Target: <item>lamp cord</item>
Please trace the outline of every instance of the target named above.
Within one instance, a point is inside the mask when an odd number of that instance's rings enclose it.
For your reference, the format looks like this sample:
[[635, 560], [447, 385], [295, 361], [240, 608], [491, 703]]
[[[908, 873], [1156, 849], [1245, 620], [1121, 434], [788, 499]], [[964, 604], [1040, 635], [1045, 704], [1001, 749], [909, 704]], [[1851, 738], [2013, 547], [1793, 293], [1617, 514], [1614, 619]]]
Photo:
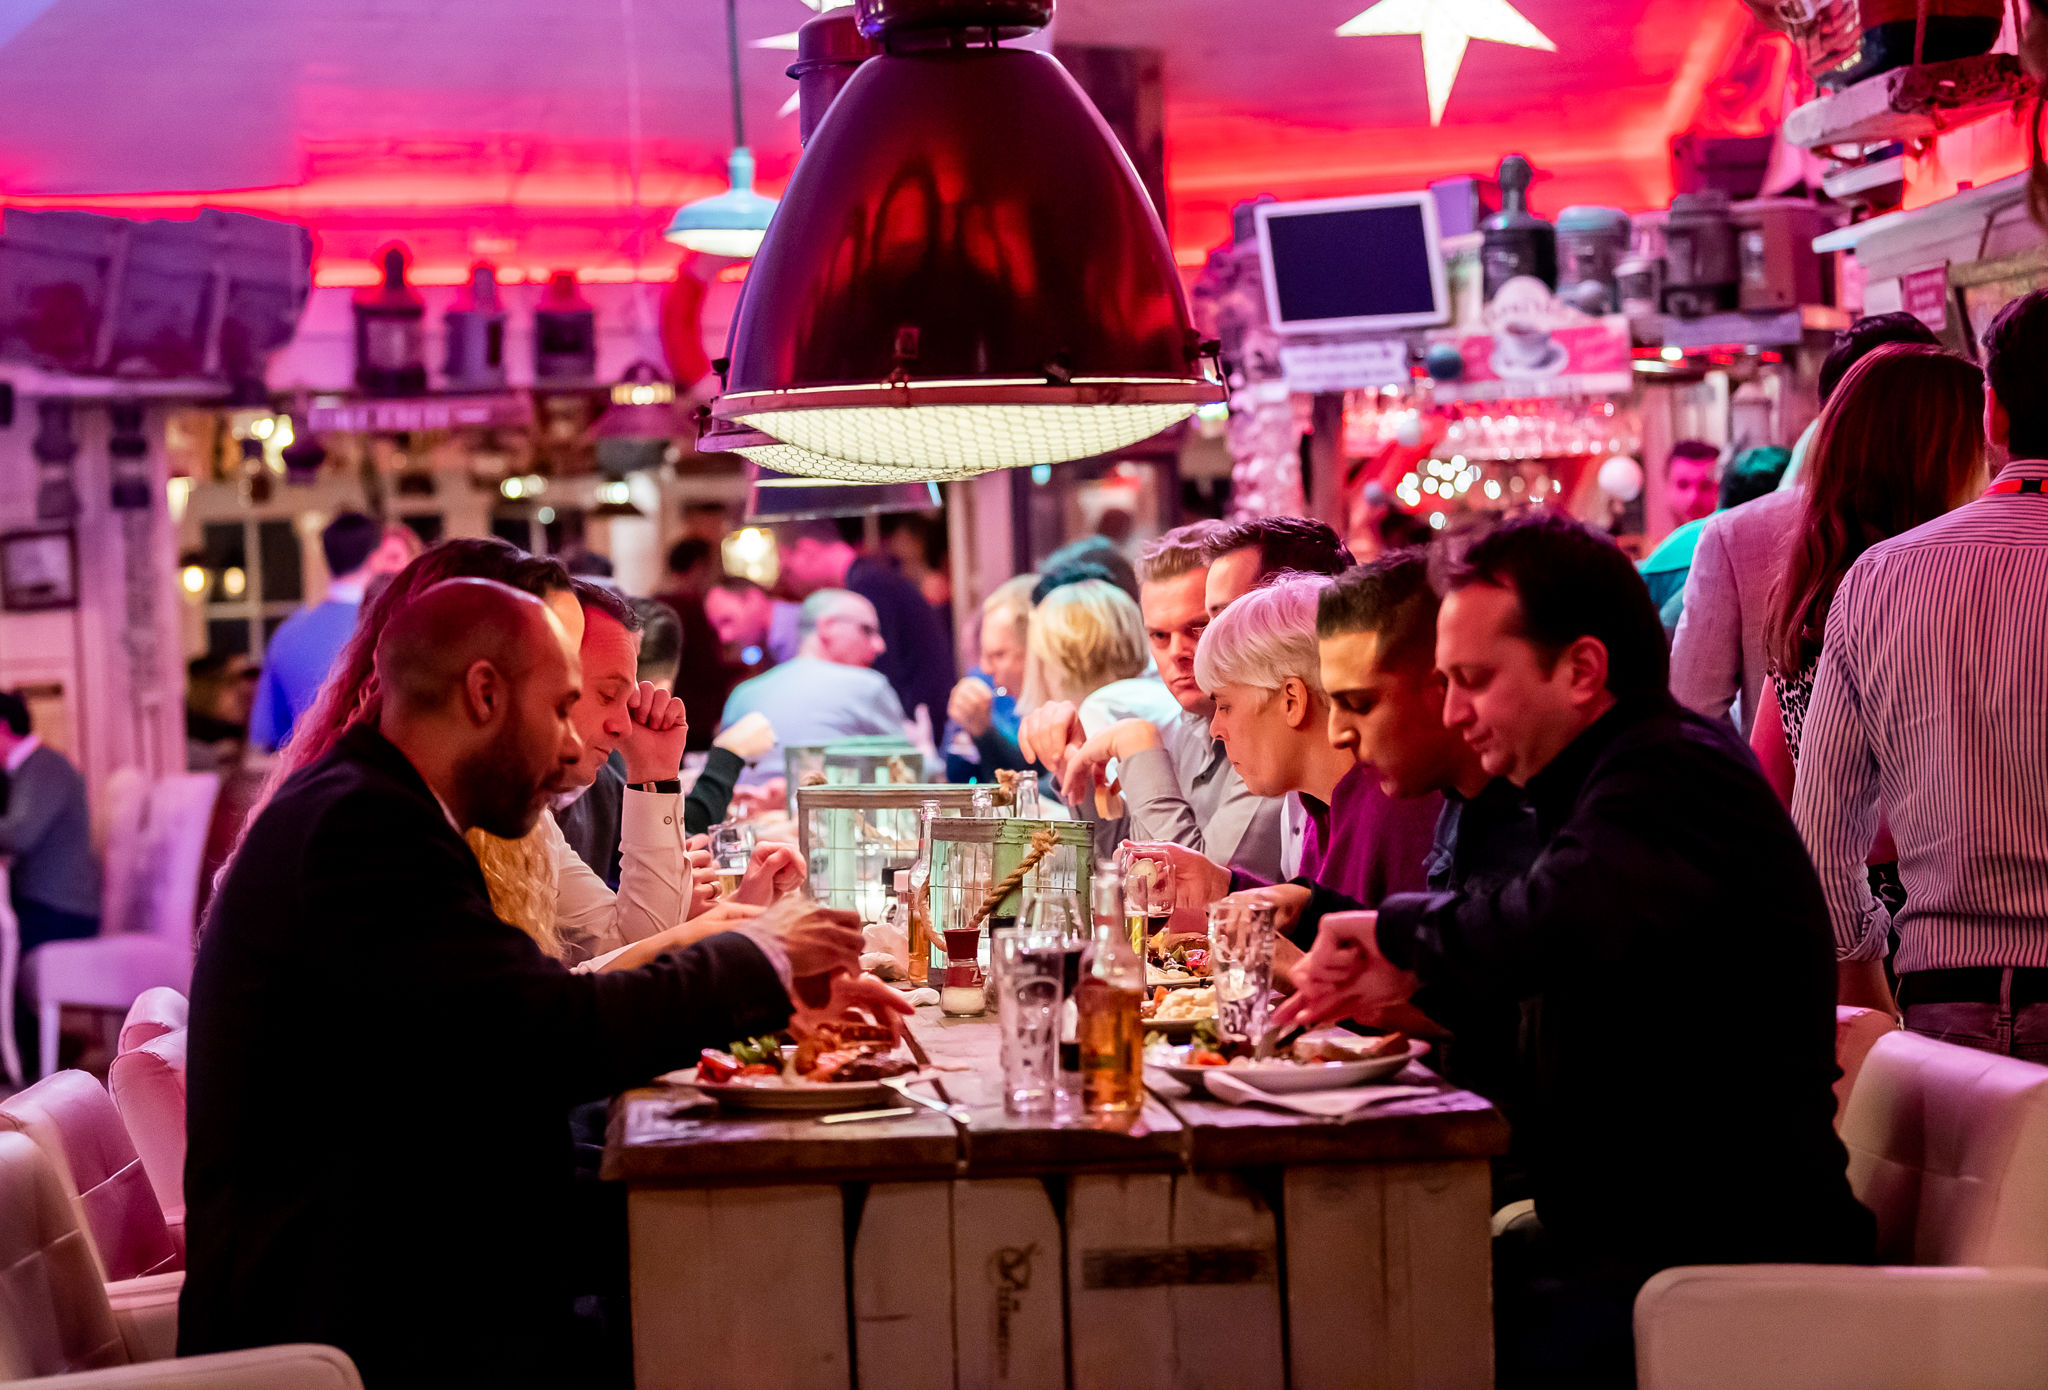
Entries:
[[744, 147], [746, 143], [741, 92], [740, 51], [736, 26], [735, 0], [726, 0], [726, 24], [728, 35], [729, 69], [735, 146]]

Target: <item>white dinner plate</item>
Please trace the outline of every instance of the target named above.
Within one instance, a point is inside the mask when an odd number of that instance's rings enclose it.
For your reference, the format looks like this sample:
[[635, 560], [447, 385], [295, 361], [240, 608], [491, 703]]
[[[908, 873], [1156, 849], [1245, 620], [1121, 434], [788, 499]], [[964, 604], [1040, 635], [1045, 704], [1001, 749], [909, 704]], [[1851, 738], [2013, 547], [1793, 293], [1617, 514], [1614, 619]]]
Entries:
[[1255, 1088], [1278, 1094], [1339, 1089], [1387, 1079], [1430, 1050], [1427, 1041], [1412, 1039], [1406, 1052], [1387, 1057], [1341, 1062], [1298, 1063], [1284, 1058], [1219, 1068], [1186, 1065], [1178, 1059], [1148, 1058], [1148, 1065], [1156, 1066], [1184, 1084], [1193, 1087], [1201, 1084], [1207, 1075], [1219, 1069]]
[[697, 1081], [693, 1067], [668, 1078], [696, 1086], [702, 1093], [715, 1099], [723, 1106], [737, 1110], [819, 1112], [884, 1106], [891, 1103], [893, 1093], [881, 1082], [827, 1082], [793, 1081], [778, 1077], [743, 1078], [722, 1084]]
[[1147, 988], [1164, 986], [1172, 988], [1212, 984], [1212, 977], [1179, 970], [1166, 970], [1148, 963], [1147, 968]]

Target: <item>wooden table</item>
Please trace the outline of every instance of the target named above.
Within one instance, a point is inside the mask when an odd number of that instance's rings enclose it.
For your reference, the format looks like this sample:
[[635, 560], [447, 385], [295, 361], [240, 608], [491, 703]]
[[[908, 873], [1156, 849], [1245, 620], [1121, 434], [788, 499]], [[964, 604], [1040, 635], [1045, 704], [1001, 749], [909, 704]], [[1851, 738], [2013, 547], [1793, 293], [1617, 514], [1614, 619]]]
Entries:
[[925, 1008], [912, 1026], [946, 1076], [946, 1090], [971, 1116], [960, 1125], [940, 1113], [828, 1126], [806, 1117], [741, 1116], [692, 1105], [693, 1089], [663, 1086], [629, 1092], [614, 1107], [604, 1174], [628, 1184], [636, 1377], [640, 1390], [867, 1387], [871, 1390], [974, 1390], [1002, 1387], [1147, 1388], [1457, 1390], [1491, 1385], [1488, 1158], [1506, 1148], [1507, 1125], [1486, 1101], [1413, 1066], [1401, 1079], [1434, 1083], [1434, 1094], [1387, 1102], [1345, 1122], [1198, 1099], [1152, 1099], [1125, 1129], [1018, 1121], [1001, 1109], [993, 1019], [950, 1021]]

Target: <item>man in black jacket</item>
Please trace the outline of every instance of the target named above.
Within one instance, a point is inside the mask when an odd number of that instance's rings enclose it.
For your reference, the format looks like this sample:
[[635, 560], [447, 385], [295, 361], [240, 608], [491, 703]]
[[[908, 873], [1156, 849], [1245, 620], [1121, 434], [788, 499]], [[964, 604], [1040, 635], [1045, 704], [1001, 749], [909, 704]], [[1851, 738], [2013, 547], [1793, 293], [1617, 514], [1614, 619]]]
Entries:
[[[1633, 1294], [1650, 1274], [1669, 1265], [1757, 1261], [1852, 1262], [1870, 1258], [1873, 1221], [1850, 1194], [1834, 1128], [1832, 943], [1816, 876], [1790, 821], [1731, 729], [1684, 711], [1669, 697], [1662, 627], [1641, 581], [1611, 541], [1558, 514], [1536, 511], [1494, 527], [1445, 570], [1436, 655], [1448, 682], [1444, 719], [1470, 742], [1488, 772], [1523, 786], [1536, 815], [1540, 851], [1525, 873], [1486, 885], [1386, 899], [1377, 912], [1327, 915], [1282, 1018], [1366, 1017], [1415, 995], [1540, 998], [1539, 1087], [1523, 1114], [1541, 1239], [1501, 1253], [1495, 1274], [1501, 1385], [1632, 1385], [1630, 1317]], [[1722, 981], [1707, 1013], [1697, 1006], [1702, 969]]]
[[569, 1358], [567, 1109], [689, 1062], [700, 1047], [784, 1027], [799, 997], [889, 1009], [850, 975], [860, 943], [845, 915], [795, 908], [629, 972], [570, 975], [492, 912], [480, 867], [461, 836], [472, 825], [504, 837], [524, 835], [582, 748], [568, 716], [579, 694], [578, 660], [559, 623], [540, 601], [484, 580], [450, 580], [428, 591], [393, 618], [376, 647], [381, 720], [351, 729], [331, 754], [292, 776], [254, 822], [214, 901], [194, 972], [190, 1042], [187, 1277], [181, 1304], [180, 1351], [187, 1354], [290, 1341], [334, 1343], [355, 1359], [368, 1386], [558, 1386], [592, 1378]]

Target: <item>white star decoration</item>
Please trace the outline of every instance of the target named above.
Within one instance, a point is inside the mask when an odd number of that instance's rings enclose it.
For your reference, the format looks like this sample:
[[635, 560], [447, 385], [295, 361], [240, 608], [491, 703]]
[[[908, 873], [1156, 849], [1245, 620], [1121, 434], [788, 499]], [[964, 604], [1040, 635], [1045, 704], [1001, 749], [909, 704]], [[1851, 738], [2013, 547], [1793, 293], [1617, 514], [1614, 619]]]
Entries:
[[1337, 29], [1338, 36], [1370, 36], [1415, 35], [1420, 37], [1432, 126], [1439, 124], [1470, 40], [1481, 40], [1555, 52], [1557, 46], [1505, 0], [1381, 0]]

